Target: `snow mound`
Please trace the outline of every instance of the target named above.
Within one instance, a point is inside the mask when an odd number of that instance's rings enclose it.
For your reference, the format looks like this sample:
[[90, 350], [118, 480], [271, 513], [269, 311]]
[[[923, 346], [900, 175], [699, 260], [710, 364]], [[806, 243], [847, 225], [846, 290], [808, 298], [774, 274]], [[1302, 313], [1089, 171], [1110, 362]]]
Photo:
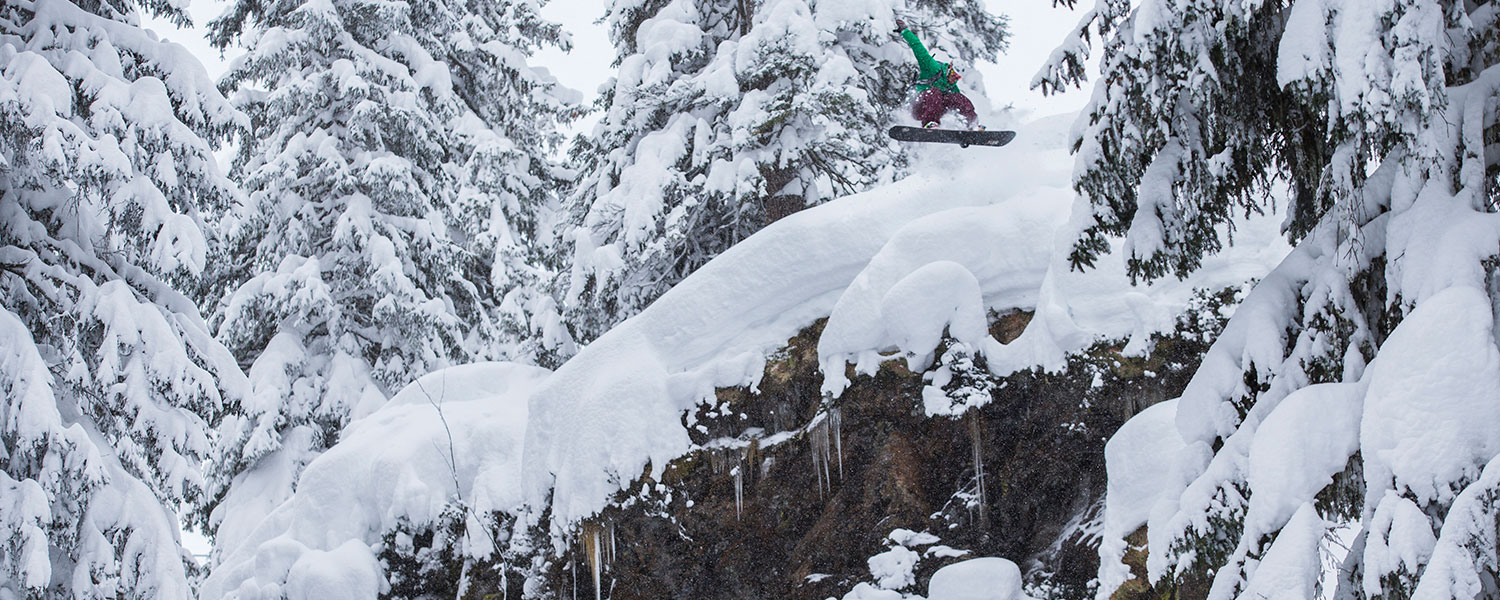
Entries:
[[919, 554], [903, 546], [895, 546], [884, 552], [871, 557], [866, 561], [871, 574], [875, 579], [877, 587], [890, 590], [897, 590], [911, 586], [915, 583], [914, 569], [920, 558]]
[[1456, 286], [1437, 293], [1418, 305], [1394, 331], [1368, 369], [1369, 389], [1360, 435], [1372, 501], [1385, 491], [1372, 482], [1392, 481], [1398, 491], [1408, 491], [1418, 499], [1451, 501], [1456, 492], [1454, 486], [1477, 479], [1481, 467], [1500, 452], [1500, 431], [1493, 424], [1500, 421], [1500, 356], [1493, 334], [1493, 309], [1486, 293], [1468, 286]]
[[1182, 451], [1185, 446], [1174, 425], [1178, 400], [1170, 400], [1150, 406], [1127, 421], [1105, 445], [1107, 476], [1104, 521], [1100, 545], [1100, 589], [1111, 592], [1131, 578], [1129, 567], [1122, 562], [1128, 546], [1125, 538], [1147, 521], [1156, 505], [1177, 475], [1170, 470], [1161, 469], [1157, 462], [1161, 456], [1172, 456]]
[[881, 589], [868, 583], [860, 583], [854, 587], [851, 591], [843, 597], [843, 600], [908, 600], [909, 597], [897, 591]]
[[934, 573], [929, 583], [928, 600], [1030, 600], [1021, 590], [1022, 581], [1020, 569], [1012, 561], [996, 557], [985, 557], [960, 562], [943, 568]]
[[1321, 573], [1320, 564], [1320, 547], [1327, 525], [1317, 512], [1313, 504], [1309, 502], [1297, 508], [1255, 570], [1240, 597], [1270, 600], [1302, 600], [1318, 597], [1318, 591], [1315, 585]]
[[1279, 529], [1333, 480], [1333, 476], [1344, 470], [1349, 459], [1359, 448], [1359, 425], [1365, 387], [1358, 384], [1319, 384], [1298, 390], [1287, 397], [1270, 413], [1256, 431], [1250, 448], [1247, 478], [1251, 491], [1246, 525], [1262, 532], [1271, 532]]
[[842, 365], [854, 361], [863, 373], [873, 372], [886, 352], [902, 350], [919, 357], [930, 354], [947, 326], [953, 325], [951, 336], [979, 347], [988, 336], [985, 309], [1031, 308], [1037, 302], [1037, 291], [1049, 266], [1053, 244], [1051, 236], [1036, 233], [1055, 231], [1066, 219], [1072, 193], [1063, 188], [1043, 187], [1016, 200], [979, 208], [949, 210], [917, 220], [903, 228], [875, 255], [839, 298], [820, 339], [818, 353], [825, 375], [824, 392], [838, 395], [848, 384]]
[[[203, 597], [285, 597], [292, 599], [373, 598], [384, 576], [370, 546], [402, 520], [418, 523], [434, 522], [453, 501], [461, 497], [473, 514], [518, 511], [522, 499], [519, 492], [521, 447], [527, 416], [526, 398], [549, 371], [511, 363], [481, 363], [450, 368], [427, 374], [401, 391], [385, 407], [344, 429], [341, 441], [307, 466], [299, 481], [297, 493], [267, 517], [240, 548], [232, 551], [204, 584]], [[483, 557], [494, 550], [483, 535], [470, 538], [465, 553]]]

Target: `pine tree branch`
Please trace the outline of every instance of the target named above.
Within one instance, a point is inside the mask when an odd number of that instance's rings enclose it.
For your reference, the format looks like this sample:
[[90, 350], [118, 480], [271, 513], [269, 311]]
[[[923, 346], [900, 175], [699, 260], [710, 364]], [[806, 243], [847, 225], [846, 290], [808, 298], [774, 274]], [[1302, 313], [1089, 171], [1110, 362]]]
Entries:
[[19, 277], [25, 278], [24, 268], [30, 263], [29, 262], [16, 263], [0, 262], [0, 271], [9, 272], [13, 273]]

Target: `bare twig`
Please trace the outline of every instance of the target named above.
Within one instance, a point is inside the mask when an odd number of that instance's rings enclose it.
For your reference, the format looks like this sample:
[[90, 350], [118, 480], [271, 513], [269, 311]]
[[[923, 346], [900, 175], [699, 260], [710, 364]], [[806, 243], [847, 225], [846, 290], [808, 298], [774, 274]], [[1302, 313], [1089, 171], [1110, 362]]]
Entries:
[[423, 394], [434, 408], [445, 431], [448, 443], [448, 455], [445, 460], [450, 472], [455, 488], [455, 494], [462, 504], [464, 501], [458, 475], [456, 469], [456, 451], [452, 432], [438, 399], [433, 397], [418, 378], [415, 383]]
[[[434, 398], [432, 394], [426, 389], [419, 378], [415, 383], [437, 413], [446, 435], [448, 443], [448, 454], [445, 461], [450, 472], [458, 502], [465, 515], [473, 519], [475, 523], [479, 524], [493, 549], [498, 550], [499, 542], [484, 521], [467, 503], [464, 499], [456, 466], [456, 452], [453, 433], [438, 398]], [[463, 530], [466, 537], [470, 534], [466, 525]]]

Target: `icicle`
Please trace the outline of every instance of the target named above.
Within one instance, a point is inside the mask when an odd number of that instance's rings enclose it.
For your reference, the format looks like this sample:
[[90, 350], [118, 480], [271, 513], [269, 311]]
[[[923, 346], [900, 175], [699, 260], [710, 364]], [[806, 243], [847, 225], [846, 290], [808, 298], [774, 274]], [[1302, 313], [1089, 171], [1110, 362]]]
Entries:
[[743, 470], [742, 466], [736, 466], [731, 472], [734, 478], [736, 513], [736, 519], [739, 520], [741, 516], [743, 507]]
[[820, 469], [819, 461], [820, 455], [817, 449], [816, 437], [815, 432], [810, 432], [809, 438], [811, 446], [810, 451], [810, 455], [813, 465], [813, 473], [818, 483], [818, 490], [820, 494], [820, 500], [822, 500], [823, 494], [823, 489], [821, 476], [819, 475]]
[[594, 598], [602, 600], [601, 573], [601, 548], [599, 542], [599, 533], [596, 529], [594, 533], [594, 543], [593, 562], [594, 562], [592, 574], [596, 594]]
[[612, 564], [617, 555], [616, 542], [616, 527], [612, 520], [610, 523], [609, 529], [610, 549], [608, 562]]
[[838, 471], [842, 482], [843, 476], [844, 478], [842, 460], [841, 433], [841, 408], [834, 406], [829, 408], [829, 418], [833, 432], [833, 436], [838, 460]]
[[988, 529], [988, 521], [987, 502], [985, 488], [985, 473], [983, 459], [983, 450], [981, 440], [981, 418], [976, 409], [968, 412], [968, 419], [972, 446], [980, 521], [981, 528]]
[[831, 493], [831, 476], [829, 466], [830, 453], [829, 434], [829, 426], [827, 418], [819, 421], [811, 427], [810, 435], [812, 460], [814, 464], [814, 474], [819, 486], [820, 500], [826, 491]]
[[831, 474], [832, 452], [833, 446], [830, 442], [831, 428], [831, 416], [825, 418], [820, 428], [821, 445], [822, 449], [824, 470], [823, 476], [830, 492], [832, 488], [831, 481]]
[[596, 600], [602, 600], [601, 571], [602, 561], [599, 530], [598, 524], [585, 524], [585, 536], [586, 550], [589, 559]]
[[720, 474], [724, 472], [725, 456], [725, 451], [721, 449], [709, 449], [708, 456], [712, 473], [716, 475]]

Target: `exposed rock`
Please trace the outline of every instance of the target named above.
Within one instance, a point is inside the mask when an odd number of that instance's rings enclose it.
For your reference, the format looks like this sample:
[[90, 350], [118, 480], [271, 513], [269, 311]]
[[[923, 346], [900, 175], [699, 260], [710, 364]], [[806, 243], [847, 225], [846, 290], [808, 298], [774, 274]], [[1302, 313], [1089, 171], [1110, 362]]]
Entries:
[[[671, 487], [680, 493], [668, 508], [669, 520], [630, 509], [613, 516], [624, 546], [612, 566], [612, 598], [836, 598], [870, 576], [866, 558], [884, 551], [886, 535], [897, 528], [934, 532], [947, 545], [980, 556], [1005, 556], [1022, 565], [1034, 590], [1057, 597], [1086, 598], [1098, 562], [1090, 524], [1105, 487], [1103, 443], [1126, 418], [1150, 404], [1177, 395], [1195, 366], [1203, 345], [1181, 340], [1160, 340], [1153, 355], [1135, 359], [1119, 356], [1119, 345], [1100, 344], [1062, 374], [1024, 373], [1005, 379], [990, 404], [964, 419], [926, 418], [921, 407], [922, 377], [893, 360], [872, 377], [856, 377], [848, 391], [832, 406], [819, 397], [815, 355], [816, 327], [789, 341], [787, 352], [770, 363], [759, 393], [729, 389], [720, 394], [721, 405], [700, 410], [699, 421], [710, 432], [695, 441], [703, 445], [718, 437], [756, 438], [759, 445], [719, 451], [703, 450], [674, 463]], [[985, 506], [969, 507], [961, 496], [975, 478], [969, 418], [976, 418], [987, 472]], [[828, 422], [828, 408], [839, 411], [838, 437], [825, 464], [813, 439]], [[934, 558], [921, 561], [915, 593], [924, 591], [930, 574], [955, 559]], [[733, 469], [739, 468], [742, 497], [737, 511]], [[713, 451], [732, 466], [712, 469]], [[784, 442], [766, 444], [785, 429], [794, 431]], [[1030, 316], [999, 319], [998, 330]]]
[[[860, 583], [872, 583], [868, 558], [887, 550], [893, 529], [934, 533], [953, 552], [927, 553], [917, 565], [915, 583], [904, 591], [923, 594], [934, 571], [967, 557], [1002, 556], [1021, 566], [1030, 595], [1040, 598], [1092, 598], [1091, 582], [1097, 571], [1097, 517], [1105, 486], [1103, 444], [1124, 421], [1147, 406], [1179, 394], [1223, 320], [1215, 318], [1209, 325], [1157, 340], [1148, 357], [1122, 357], [1123, 342], [1101, 343], [1072, 358], [1064, 373], [1023, 372], [997, 381], [989, 403], [959, 418], [926, 417], [922, 405], [923, 374], [911, 372], [902, 361], [888, 361], [874, 376], [852, 376], [850, 388], [835, 402], [821, 397], [816, 348], [822, 321], [788, 341], [785, 350], [769, 360], [759, 389], [720, 389], [715, 406], [702, 406], [688, 422], [700, 449], [670, 463], [660, 483], [643, 478], [631, 484], [586, 531], [607, 533], [600, 574], [604, 597], [619, 599], [838, 598]], [[592, 548], [582, 540], [560, 553], [536, 541], [531, 557], [509, 556], [504, 578], [470, 575], [466, 598], [502, 597], [499, 580], [513, 597], [593, 598]], [[1004, 342], [1015, 338], [1030, 320], [1030, 313], [993, 314], [991, 332]], [[978, 493], [973, 444], [978, 439], [984, 468], [983, 494]], [[1122, 589], [1120, 598], [1154, 598], [1148, 587]], [[530, 590], [519, 584], [530, 575]]]

